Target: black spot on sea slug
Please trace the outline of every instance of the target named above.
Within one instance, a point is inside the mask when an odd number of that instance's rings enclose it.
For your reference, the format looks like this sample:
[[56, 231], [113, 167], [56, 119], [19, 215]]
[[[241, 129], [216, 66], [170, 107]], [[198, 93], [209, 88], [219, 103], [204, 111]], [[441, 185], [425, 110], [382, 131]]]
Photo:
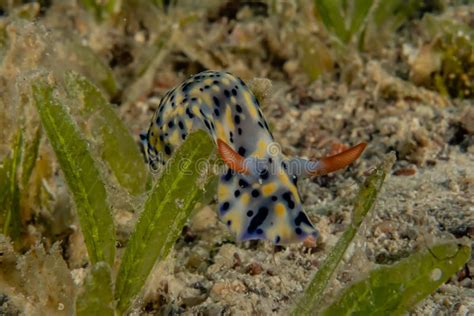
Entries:
[[191, 119], [193, 119], [194, 115], [190, 110], [190, 108], [187, 108], [186, 111], [187, 116]]
[[260, 172], [260, 178], [263, 180], [265, 180], [269, 178], [269, 173], [267, 169], [264, 169], [264, 170]]
[[234, 121], [236, 124], [240, 124], [240, 116], [239, 115], [235, 115], [234, 117]]
[[178, 124], [179, 127], [182, 131], [184, 129], [184, 125], [182, 121], [179, 121]]
[[227, 222], [227, 226], [231, 226], [232, 222], [233, 221], [229, 220]]
[[273, 201], [277, 201], [278, 200], [277, 196], [272, 196], [271, 199]]
[[249, 186], [249, 185], [245, 180], [241, 179], [239, 181], [239, 185], [241, 188], [245, 188]]
[[166, 154], [169, 155], [171, 155], [171, 149], [169, 145], [165, 145], [164, 149]]
[[240, 196], [240, 191], [239, 190], [235, 190], [234, 193], [234, 197], [236, 197], [236, 198]]
[[248, 210], [246, 214], [247, 214], [248, 217], [252, 217], [254, 213], [252, 210]]
[[260, 108], [260, 104], [258, 100], [255, 96], [253, 96], [253, 100], [255, 104], [257, 104]]
[[255, 190], [252, 190], [251, 195], [255, 198], [259, 196], [260, 194], [260, 193], [257, 189], [253, 189]]
[[235, 97], [237, 94], [237, 93], [236, 89], [232, 89], [232, 93]]
[[173, 128], [174, 124], [174, 122], [173, 121], [169, 121], [168, 123], [168, 127], [171, 128]]
[[303, 223], [304, 223], [311, 227], [312, 227], [312, 225], [306, 215], [303, 211], [300, 211], [297, 217], [295, 218], [294, 222], [296, 226], [300, 226], [302, 222]]
[[246, 149], [243, 147], [239, 147], [238, 152], [241, 156], [244, 156], [246, 152]]
[[230, 98], [230, 92], [228, 90], [224, 90], [224, 95], [228, 98]]
[[275, 239], [275, 243], [278, 244], [279, 243], [281, 239], [280, 236], [276, 236]]
[[298, 178], [296, 177], [298, 176], [294, 175], [290, 178], [292, 178], [292, 181], [295, 186], [297, 183]]
[[287, 202], [288, 206], [290, 209], [294, 209], [295, 205], [294, 201], [292, 200], [292, 196], [290, 192], [288, 192], [290, 191], [286, 192], [282, 194], [282, 198]]
[[256, 231], [257, 234], [259, 235], [263, 234], [263, 230], [260, 228], [259, 227]]
[[242, 135], [242, 129], [240, 128], [238, 128], [238, 134], [241, 135]]
[[238, 113], [242, 113], [242, 108], [238, 103], [236, 106], [236, 109]]
[[264, 207], [261, 207], [256, 214], [251, 220], [247, 230], [250, 234], [254, 233], [260, 225], [264, 222], [267, 217], [269, 212], [268, 208]]
[[188, 90], [189, 92], [190, 85], [191, 87], [191, 82], [187, 82], [189, 83], [184, 84], [182, 88], [182, 90], [185, 94]]
[[224, 212], [228, 210], [230, 206], [230, 203], [228, 202], [224, 202], [221, 206], [221, 212]]
[[267, 123], [264, 119], [264, 124], [266, 129], [269, 130], [269, 128]]
[[226, 173], [223, 177], [224, 180], [226, 181], [230, 181], [232, 177], [232, 170], [230, 169], [228, 169]]
[[302, 229], [298, 227], [296, 229], [295, 227], [295, 232], [297, 235], [301, 235], [302, 233]]
[[215, 96], [213, 97], [213, 101], [215, 105], [215, 106], [220, 107], [220, 103], [219, 99]]

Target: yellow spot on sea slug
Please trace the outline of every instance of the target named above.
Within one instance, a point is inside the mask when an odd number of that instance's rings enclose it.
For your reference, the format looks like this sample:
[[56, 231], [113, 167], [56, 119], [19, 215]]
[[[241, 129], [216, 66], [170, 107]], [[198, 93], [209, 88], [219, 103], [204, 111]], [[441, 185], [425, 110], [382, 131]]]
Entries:
[[232, 116], [232, 113], [230, 107], [227, 107], [226, 110], [226, 120], [227, 126], [229, 130], [234, 130], [235, 127], [234, 124]]
[[187, 130], [190, 131], [192, 129], [193, 125], [193, 120], [186, 120], [185, 123]]
[[267, 150], [267, 143], [263, 140], [259, 140], [257, 144], [257, 148], [255, 154], [256, 157], [260, 158], [264, 157]]
[[276, 203], [275, 206], [275, 212], [278, 217], [281, 217], [285, 215], [286, 211], [286, 210], [283, 204], [281, 203]]
[[242, 205], [243, 206], [247, 206], [249, 203], [250, 197], [248, 193], [243, 193], [241, 196], [240, 200]]
[[223, 77], [221, 80], [221, 82], [225, 85], [229, 85], [230, 84], [230, 80], [227, 78]]
[[169, 140], [171, 144], [178, 144], [180, 141], [180, 136], [178, 130], [175, 130], [170, 137]]
[[219, 121], [215, 121], [215, 125], [217, 133], [218, 138], [219, 138], [226, 141], [227, 143], [227, 133], [226, 135], [225, 130], [221, 123]]
[[229, 196], [229, 192], [228, 187], [224, 185], [220, 185], [218, 189], [218, 195], [219, 197], [224, 199], [228, 197]]
[[211, 98], [211, 95], [208, 93], [202, 93], [201, 96], [202, 101], [209, 106], [213, 104], [213, 102]]
[[243, 93], [245, 101], [246, 101], [247, 108], [249, 111], [252, 118], [256, 118], [258, 114], [257, 113], [256, 104], [254, 104], [251, 95], [246, 91], [243, 92]]
[[200, 110], [199, 106], [198, 105], [194, 105], [193, 107], [192, 105], [192, 110], [193, 114], [199, 117], [203, 116], [201, 115], [199, 110]]
[[272, 194], [276, 189], [276, 185], [273, 183], [268, 183], [270, 184], [263, 185], [262, 188], [262, 192], [265, 197], [266, 197]]

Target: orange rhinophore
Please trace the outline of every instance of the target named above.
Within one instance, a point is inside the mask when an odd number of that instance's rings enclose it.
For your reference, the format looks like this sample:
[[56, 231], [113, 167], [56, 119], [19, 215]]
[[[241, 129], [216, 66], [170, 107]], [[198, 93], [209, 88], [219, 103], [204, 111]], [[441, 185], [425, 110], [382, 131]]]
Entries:
[[345, 167], [349, 165], [357, 159], [362, 153], [366, 147], [368, 143], [361, 143], [344, 151], [335, 155], [326, 157], [319, 159], [319, 165], [317, 169], [310, 173], [311, 176], [319, 176], [327, 174], [336, 171]]

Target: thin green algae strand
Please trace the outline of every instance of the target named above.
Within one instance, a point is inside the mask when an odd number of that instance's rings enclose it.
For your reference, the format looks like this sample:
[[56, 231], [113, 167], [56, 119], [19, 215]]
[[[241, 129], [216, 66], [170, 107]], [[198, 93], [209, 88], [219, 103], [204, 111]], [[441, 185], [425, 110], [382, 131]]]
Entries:
[[[160, 177], [147, 198], [144, 208], [128, 243], [117, 277], [116, 288], [117, 310], [121, 313], [126, 312], [135, 298], [140, 292], [155, 263], [165, 259], [180, 234], [185, 223], [191, 214], [197, 202], [203, 201], [208, 195], [203, 188], [209, 189], [208, 185], [198, 186], [196, 182], [201, 181], [202, 173], [199, 168], [203, 160], [208, 161], [214, 156], [215, 147], [213, 142], [204, 131], [199, 131], [190, 135], [169, 161]], [[213, 183], [215, 176], [209, 175], [205, 182]]]
[[39, 114], [40, 120], [64, 174], [66, 182], [75, 202], [81, 228], [87, 249], [90, 261], [94, 264], [100, 261], [106, 261], [110, 266], [114, 263], [115, 249], [115, 230], [104, 182], [99, 169], [91, 154], [88, 144], [82, 135], [65, 107], [56, 97], [55, 88], [42, 78], [35, 81], [32, 85], [32, 91], [35, 106]]
[[470, 247], [466, 245], [461, 245], [455, 242], [437, 244], [422, 250], [392, 265], [380, 267], [371, 272], [367, 278], [354, 284], [344, 291], [340, 297], [321, 314], [326, 316], [335, 315], [404, 315], [417, 303], [429, 295], [445, 282], [454, 274], [469, 260], [471, 251]]
[[82, 292], [78, 296], [76, 303], [76, 312], [78, 316], [98, 315], [105, 316], [114, 316], [113, 299], [114, 301], [113, 292], [113, 285], [111, 277], [111, 270], [109, 265], [104, 262], [99, 262], [91, 268], [85, 280]]
[[294, 307], [292, 311], [292, 315], [314, 315], [316, 311], [321, 309], [322, 300], [325, 290], [333, 276], [334, 272], [340, 263], [347, 249], [351, 243], [364, 219], [373, 206], [377, 196], [381, 189], [385, 178], [395, 161], [395, 155], [391, 152], [385, 159], [378, 168], [375, 169], [367, 178], [360, 190], [356, 199], [353, 209], [353, 216], [352, 221], [319, 269], [301, 298]]
[[117, 114], [113, 107], [105, 98], [99, 89], [86, 78], [73, 72], [69, 72], [66, 77], [67, 88], [68, 92], [74, 96], [74, 98], [80, 100], [80, 115], [83, 120], [87, 122], [87, 126], [82, 130], [86, 133], [85, 129], [92, 131], [92, 137], [97, 144], [100, 153], [103, 159], [107, 164], [120, 185], [126, 189], [131, 195], [138, 195], [145, 192], [148, 172], [138, 146], [127, 128]]

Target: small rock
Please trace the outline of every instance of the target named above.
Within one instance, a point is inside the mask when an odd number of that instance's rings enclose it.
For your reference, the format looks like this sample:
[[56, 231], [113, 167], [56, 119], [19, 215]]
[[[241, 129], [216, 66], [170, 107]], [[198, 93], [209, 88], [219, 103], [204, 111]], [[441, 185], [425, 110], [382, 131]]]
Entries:
[[471, 105], [471, 107], [466, 107], [461, 116], [460, 115], [461, 119], [460, 120], [463, 127], [472, 135], [474, 134], [474, 109]]
[[189, 257], [185, 265], [187, 269], [188, 269], [193, 272], [199, 270], [206, 265], [206, 258], [201, 254], [194, 252], [189, 256]]
[[183, 297], [182, 299], [182, 303], [187, 306], [185, 307], [190, 307], [198, 305], [205, 301], [207, 299], [207, 295], [203, 294], [200, 295], [187, 297]]
[[465, 279], [470, 277], [470, 272], [468, 266], [469, 265], [464, 265], [464, 266], [461, 270], [457, 272], [458, 281], [463, 281]]
[[416, 174], [416, 170], [417, 169], [408, 167], [409, 168], [401, 168], [393, 172], [395, 173], [392, 173], [396, 176], [411, 176]]
[[317, 242], [316, 238], [312, 236], [308, 236], [303, 242], [303, 246], [307, 248], [316, 248], [317, 246]]
[[234, 254], [234, 263], [233, 267], [234, 269], [241, 266], [242, 262], [240, 257], [238, 253], [236, 251]]
[[214, 273], [220, 270], [225, 269], [230, 269], [234, 266], [235, 262], [235, 253], [238, 253], [238, 249], [235, 245], [231, 244], [224, 244], [219, 250], [217, 254], [214, 257], [214, 264], [210, 267], [209, 268], [207, 272], [210, 273]]
[[465, 279], [460, 282], [460, 284], [461, 286], [467, 288], [472, 288], [473, 284], [472, 279], [468, 278]]
[[206, 230], [215, 225], [216, 225], [217, 221], [217, 217], [215, 211], [210, 208], [211, 207], [206, 206], [196, 213], [192, 219], [190, 225], [191, 230], [195, 232], [201, 232]]
[[254, 262], [247, 266], [246, 271], [248, 274], [253, 275], [257, 275], [262, 273], [263, 272], [263, 268], [262, 267], [259, 263]]
[[220, 281], [215, 283], [211, 289], [210, 294], [214, 299], [219, 300], [219, 297], [224, 297], [230, 295], [234, 293], [243, 293], [246, 291], [246, 287], [240, 280], [228, 281], [230, 280], [226, 280], [224, 281]]

